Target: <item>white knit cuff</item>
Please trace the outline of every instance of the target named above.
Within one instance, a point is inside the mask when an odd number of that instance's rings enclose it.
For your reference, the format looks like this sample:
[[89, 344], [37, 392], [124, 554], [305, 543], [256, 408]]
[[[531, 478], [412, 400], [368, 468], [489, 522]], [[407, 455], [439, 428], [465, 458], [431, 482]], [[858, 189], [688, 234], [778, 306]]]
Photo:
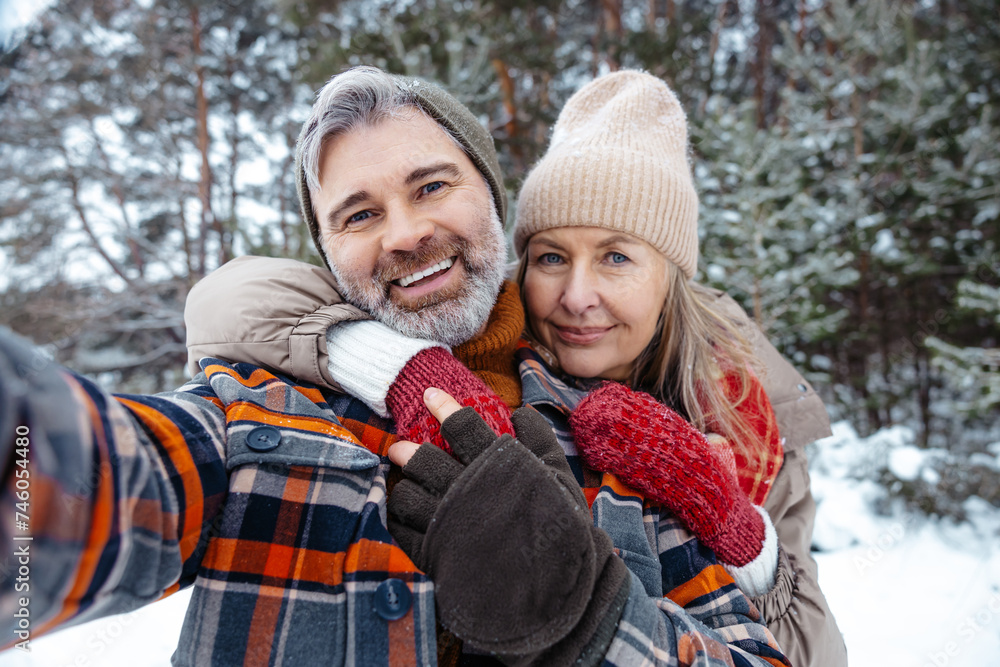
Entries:
[[407, 337], [376, 320], [345, 322], [329, 327], [326, 334], [328, 354], [328, 367], [331, 377], [350, 395], [360, 400], [382, 417], [388, 417], [389, 413], [385, 401], [389, 388], [399, 373], [410, 359], [422, 350], [438, 346], [451, 350], [446, 345], [432, 341]]
[[761, 515], [765, 528], [765, 536], [760, 554], [753, 561], [742, 566], [738, 566], [722, 563], [723, 567], [733, 578], [740, 589], [749, 597], [755, 597], [767, 593], [774, 585], [778, 562], [778, 537], [768, 514], [762, 507], [753, 505], [754, 509]]

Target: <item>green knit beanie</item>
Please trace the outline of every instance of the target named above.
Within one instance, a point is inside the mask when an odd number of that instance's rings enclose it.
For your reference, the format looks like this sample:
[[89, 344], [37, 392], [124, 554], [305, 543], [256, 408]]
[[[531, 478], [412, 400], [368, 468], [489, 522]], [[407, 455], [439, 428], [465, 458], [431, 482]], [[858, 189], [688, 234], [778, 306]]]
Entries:
[[[401, 89], [407, 90], [414, 98], [419, 107], [438, 123], [458, 141], [468, 156], [489, 184], [501, 224], [506, 223], [507, 197], [492, 137], [466, 106], [440, 87], [419, 79], [395, 75], [389, 75]], [[314, 213], [310, 194], [302, 164], [302, 148], [303, 140], [309, 129], [317, 124], [319, 120], [314, 111], [304, 125], [297, 142], [295, 163], [296, 183], [302, 216], [308, 226], [317, 250], [329, 269], [329, 264], [322, 246], [317, 219]]]

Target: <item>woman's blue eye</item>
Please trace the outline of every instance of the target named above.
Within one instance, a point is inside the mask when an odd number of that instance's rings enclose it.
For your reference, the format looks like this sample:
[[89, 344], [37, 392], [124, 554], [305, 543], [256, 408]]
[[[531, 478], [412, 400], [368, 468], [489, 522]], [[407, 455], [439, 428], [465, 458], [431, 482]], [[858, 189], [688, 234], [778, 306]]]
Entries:
[[537, 261], [541, 264], [555, 264], [559, 262], [561, 258], [558, 254], [554, 253], [546, 253], [539, 256]]
[[443, 187], [443, 183], [439, 181], [437, 182], [433, 182], [426, 185], [422, 188], [425, 194], [431, 193]]
[[615, 264], [620, 264], [629, 261], [629, 259], [625, 254], [614, 252], [609, 255], [610, 260]]

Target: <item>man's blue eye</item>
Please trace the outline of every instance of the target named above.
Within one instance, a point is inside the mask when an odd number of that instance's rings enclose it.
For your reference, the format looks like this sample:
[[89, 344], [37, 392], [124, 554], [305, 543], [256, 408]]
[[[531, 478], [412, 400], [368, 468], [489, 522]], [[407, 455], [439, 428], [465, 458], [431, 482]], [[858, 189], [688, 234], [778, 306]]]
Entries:
[[348, 218], [348, 222], [359, 222], [371, 217], [371, 212], [366, 210], [354, 214]]
[[431, 193], [443, 187], [443, 182], [434, 182], [423, 186], [424, 193], [427, 194]]

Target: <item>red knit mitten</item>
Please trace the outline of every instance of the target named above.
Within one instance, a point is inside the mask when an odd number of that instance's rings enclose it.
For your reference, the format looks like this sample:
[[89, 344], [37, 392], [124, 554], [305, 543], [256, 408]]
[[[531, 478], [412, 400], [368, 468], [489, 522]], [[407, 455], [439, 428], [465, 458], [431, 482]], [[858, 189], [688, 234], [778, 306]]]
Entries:
[[436, 387], [451, 395], [461, 405], [474, 408], [489, 426], [499, 435], [507, 434], [516, 435], [510, 419], [511, 411], [507, 406], [491, 389], [444, 348], [432, 347], [421, 351], [408, 361], [390, 387], [386, 399], [386, 404], [396, 424], [398, 436], [417, 443], [430, 442], [451, 454], [452, 450], [440, 433], [440, 424], [423, 403], [423, 393], [429, 387]]
[[634, 391], [620, 384], [609, 382], [603, 384], [580, 403], [569, 418], [577, 448], [586, 464], [594, 470], [612, 473], [628, 484], [669, 509], [705, 544], [714, 550], [721, 561], [737, 566], [747, 565], [761, 553], [765, 538], [765, 523], [739, 486], [731, 464], [720, 459], [715, 449], [701, 433], [674, 411], [661, 404], [648, 394]]

